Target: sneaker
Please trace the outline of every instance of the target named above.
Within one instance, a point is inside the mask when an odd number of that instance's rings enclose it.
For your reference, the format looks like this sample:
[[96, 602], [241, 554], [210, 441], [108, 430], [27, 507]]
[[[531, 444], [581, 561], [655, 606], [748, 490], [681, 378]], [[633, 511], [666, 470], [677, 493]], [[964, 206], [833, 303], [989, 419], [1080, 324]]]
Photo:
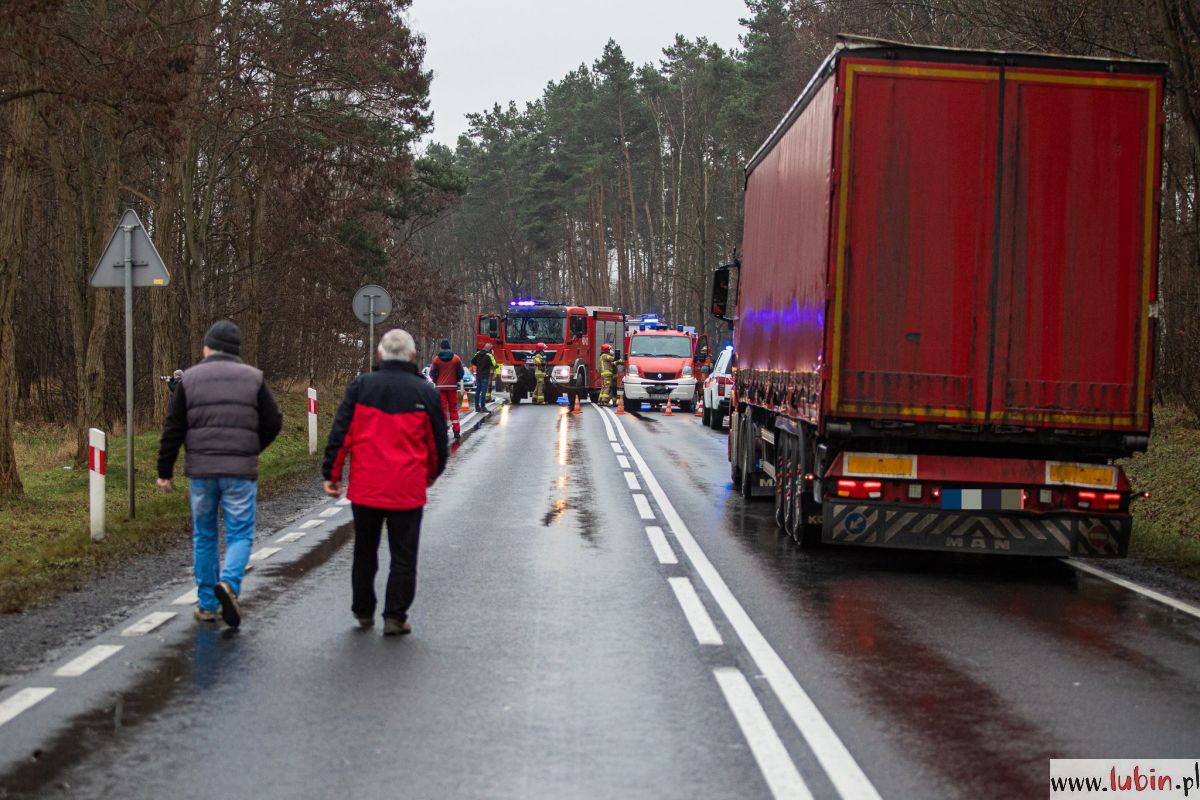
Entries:
[[200, 608], [196, 608], [193, 613], [194, 619], [199, 622], [209, 623], [217, 621], [218, 615], [216, 611], [212, 611]]
[[366, 630], [371, 629], [374, 625], [374, 621], [372, 617], [355, 617], [358, 627], [362, 630]]
[[412, 629], [411, 625], [407, 622], [403, 622], [390, 618], [385, 618], [384, 621], [383, 635], [387, 636], [398, 635], [405, 635], [411, 633]]
[[228, 626], [235, 629], [239, 627], [241, 619], [237, 596], [227, 582], [221, 581], [214, 588], [214, 592], [221, 606], [221, 617]]

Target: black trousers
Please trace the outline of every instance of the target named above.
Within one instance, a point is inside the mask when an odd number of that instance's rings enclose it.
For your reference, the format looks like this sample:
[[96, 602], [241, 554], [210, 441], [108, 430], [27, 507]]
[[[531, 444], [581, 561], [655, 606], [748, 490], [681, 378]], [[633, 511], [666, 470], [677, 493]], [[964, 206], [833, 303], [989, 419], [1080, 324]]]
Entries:
[[373, 617], [376, 607], [375, 578], [378, 567], [378, 554], [383, 524], [387, 522], [388, 540], [391, 559], [385, 594], [383, 616], [404, 622], [415, 593], [420, 526], [423, 508], [404, 510], [387, 510], [352, 504], [355, 529], [352, 574], [352, 613], [359, 618]]

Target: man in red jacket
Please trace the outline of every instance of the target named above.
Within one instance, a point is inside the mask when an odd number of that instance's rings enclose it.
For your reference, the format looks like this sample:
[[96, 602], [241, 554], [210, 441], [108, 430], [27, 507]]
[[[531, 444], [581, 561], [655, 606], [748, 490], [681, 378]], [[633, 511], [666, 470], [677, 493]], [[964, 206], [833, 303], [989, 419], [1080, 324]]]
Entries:
[[446, 425], [437, 391], [417, 372], [414, 340], [406, 331], [395, 329], [384, 334], [378, 346], [379, 368], [352, 381], [337, 411], [327, 445], [323, 469], [325, 493], [340, 496], [342, 473], [347, 456], [351, 456], [347, 498], [351, 501], [355, 527], [352, 574], [352, 611], [361, 629], [373, 627], [376, 598], [374, 587], [382, 525], [386, 520], [391, 560], [383, 609], [384, 635], [406, 634], [412, 631], [406, 615], [414, 597], [420, 526], [427, 489], [444, 470], [447, 459]]
[[458, 405], [458, 387], [464, 376], [465, 370], [460, 357], [451, 350], [449, 340], [444, 338], [441, 342], [441, 350], [430, 365], [429, 376], [436, 386], [440, 395], [443, 411], [452, 424], [455, 442], [461, 439]]

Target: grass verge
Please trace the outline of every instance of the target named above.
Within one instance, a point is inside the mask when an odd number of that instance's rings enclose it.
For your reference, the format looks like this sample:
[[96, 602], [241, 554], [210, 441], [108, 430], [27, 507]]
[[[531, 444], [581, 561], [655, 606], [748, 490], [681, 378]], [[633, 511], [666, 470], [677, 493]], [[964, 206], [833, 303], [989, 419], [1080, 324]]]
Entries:
[[1155, 425], [1148, 450], [1121, 461], [1135, 490], [1149, 490], [1152, 496], [1135, 504], [1130, 555], [1200, 581], [1200, 427], [1194, 415], [1181, 404], [1161, 404], [1155, 408]]
[[[0, 506], [0, 613], [14, 612], [83, 586], [87, 580], [111, 571], [130, 558], [190, 539], [190, 513], [182, 450], [176, 464], [176, 491], [169, 495], [161, 493], [155, 485], [159, 430], [148, 430], [135, 436], [135, 520], [127, 519], [126, 438], [113, 436], [108, 437], [107, 482], [107, 534], [104, 542], [92, 543], [88, 529], [88, 471], [70, 469], [74, 448], [73, 432], [65, 426], [17, 427], [17, 459], [25, 489], [24, 497]], [[306, 399], [303, 391], [276, 394], [285, 418], [282, 433], [260, 458], [259, 496], [263, 498], [287, 489], [317, 473], [336, 401], [324, 400], [319, 420], [318, 455], [308, 455]]]

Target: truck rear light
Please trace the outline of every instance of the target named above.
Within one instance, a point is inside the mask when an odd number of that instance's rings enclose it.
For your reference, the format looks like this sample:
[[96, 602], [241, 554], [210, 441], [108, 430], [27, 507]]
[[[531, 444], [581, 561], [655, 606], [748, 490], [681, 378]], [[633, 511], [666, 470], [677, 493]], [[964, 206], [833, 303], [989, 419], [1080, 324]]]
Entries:
[[938, 500], [941, 496], [941, 492], [939, 488], [935, 488], [931, 490], [931, 495], [934, 500]]
[[1091, 491], [1079, 491], [1076, 495], [1077, 507], [1103, 511], [1119, 510], [1121, 505], [1122, 497], [1120, 493], [1099, 493]]
[[1081, 508], [1091, 508], [1096, 498], [1096, 493], [1089, 491], [1081, 491], [1077, 493], [1077, 505]]
[[863, 487], [868, 497], [873, 499], [877, 499], [881, 497], [881, 493], [882, 483], [878, 481], [867, 481], [863, 483]]
[[879, 499], [881, 495], [882, 483], [878, 481], [837, 480], [837, 496], [861, 499]]

